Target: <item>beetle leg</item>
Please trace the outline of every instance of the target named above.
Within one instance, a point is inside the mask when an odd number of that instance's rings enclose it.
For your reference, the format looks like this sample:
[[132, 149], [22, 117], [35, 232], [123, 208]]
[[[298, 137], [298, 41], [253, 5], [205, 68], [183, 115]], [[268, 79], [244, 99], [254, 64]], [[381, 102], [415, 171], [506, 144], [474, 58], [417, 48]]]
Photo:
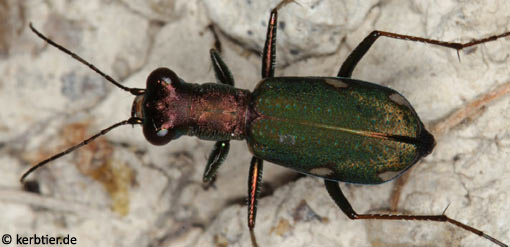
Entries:
[[276, 25], [277, 21], [277, 8], [274, 8], [271, 12], [269, 18], [266, 39], [263, 51], [262, 66], [261, 73], [262, 71], [262, 78], [274, 77], [274, 69], [276, 53], [275, 46], [276, 35], [277, 27]]
[[352, 220], [363, 219], [393, 220], [407, 220], [428, 221], [447, 222], [485, 238], [500, 246], [504, 246], [508, 247], [507, 245], [477, 229], [459, 222], [446, 216], [444, 213], [440, 215], [401, 215], [379, 214], [357, 214], [341, 191], [339, 184], [335, 181], [324, 180], [326, 188], [328, 192], [331, 197], [344, 213], [346, 215]]
[[213, 36], [214, 42], [214, 48], [217, 52], [222, 53], [222, 47], [221, 42], [215, 28], [213, 23], [210, 23], [207, 27], [211, 32]]
[[387, 32], [382, 31], [374, 30], [355, 48], [343, 63], [337, 75], [339, 77], [343, 77], [350, 78], [354, 69], [358, 63], [373, 44], [380, 36], [385, 36], [390, 38], [414, 41], [426, 43], [445, 47], [455, 49], [457, 50], [457, 54], [459, 57], [459, 51], [464, 48], [495, 40], [502, 37], [509, 36], [510, 32], [506, 32], [498, 35], [494, 35], [489, 37], [471, 41], [472, 42], [462, 43], [448, 42], [430, 39]]
[[248, 188], [248, 228], [249, 226], [251, 240], [254, 247], [258, 246], [255, 236], [254, 231], [255, 222], [256, 218], [257, 202], [260, 191], [262, 180], [263, 160], [255, 157], [253, 157], [251, 161], [249, 173]]
[[215, 177], [216, 173], [216, 172], [223, 162], [228, 154], [230, 145], [229, 146], [229, 141], [219, 141], [215, 144], [214, 148], [209, 156], [209, 157], [204, 173], [203, 178], [203, 182], [208, 184], [212, 182]]
[[216, 80], [217, 78], [218, 83], [221, 83], [229, 85], [234, 86], [234, 79], [229, 69], [219, 54], [215, 49], [211, 49], [210, 51], [210, 55], [212, 62], [213, 67], [215, 74]]
[[262, 66], [261, 73], [262, 71], [262, 78], [274, 77], [274, 70], [276, 54], [275, 44], [276, 40], [277, 26], [277, 11], [281, 8], [288, 3], [292, 2], [294, 0], [283, 0], [274, 8], [272, 10], [269, 18], [266, 39], [263, 51]]

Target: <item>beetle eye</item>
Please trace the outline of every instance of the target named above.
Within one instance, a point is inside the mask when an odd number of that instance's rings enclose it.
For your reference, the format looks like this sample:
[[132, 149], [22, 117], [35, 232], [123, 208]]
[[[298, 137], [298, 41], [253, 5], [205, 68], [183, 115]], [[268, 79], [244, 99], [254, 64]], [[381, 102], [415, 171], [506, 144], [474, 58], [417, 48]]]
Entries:
[[167, 129], [169, 128], [162, 128], [160, 129], [154, 125], [154, 119], [148, 118], [144, 118], [143, 132], [147, 140], [151, 143], [155, 145], [164, 145], [171, 141], [171, 140], [175, 138], [175, 131], [173, 128]]
[[158, 131], [157, 131], [156, 135], [160, 137], [163, 137], [167, 135], [168, 133], [168, 129], [162, 129]]
[[173, 83], [177, 83], [180, 81], [178, 76], [171, 70], [167, 68], [157, 68], [159, 69], [156, 69], [148, 76], [147, 81], [147, 89], [150, 90], [154, 90], [159, 91], [159, 85], [164, 84], [170, 85]]
[[167, 84], [171, 84], [172, 82], [172, 81], [171, 77], [161, 77], [161, 80]]

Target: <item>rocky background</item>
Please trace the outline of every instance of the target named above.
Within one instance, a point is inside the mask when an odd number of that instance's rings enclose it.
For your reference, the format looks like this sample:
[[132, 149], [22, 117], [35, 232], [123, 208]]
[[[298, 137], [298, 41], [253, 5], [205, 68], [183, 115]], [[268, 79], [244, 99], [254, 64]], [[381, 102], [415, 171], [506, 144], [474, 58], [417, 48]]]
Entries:
[[[220, 170], [214, 187], [205, 188], [201, 182], [206, 159], [214, 144], [185, 136], [159, 148], [146, 142], [139, 126], [118, 128], [103, 138], [54, 162], [30, 176], [26, 186], [19, 184], [19, 177], [31, 165], [74, 144], [114, 123], [129, 118], [133, 96], [113, 86], [91, 70], [36, 37], [28, 27], [29, 22], [57, 42], [75, 52], [129, 87], [145, 87], [146, 76], [156, 67], [169, 67], [186, 81], [199, 83], [215, 81], [207, 50], [215, 46], [214, 29], [221, 44], [223, 58], [233, 72], [238, 87], [252, 90], [260, 78], [260, 53], [264, 43], [269, 12], [279, 1], [178, 0], [34, 1], [0, 0], [0, 203], [0, 234], [75, 236], [79, 246], [250, 246], [245, 202], [250, 154], [244, 142], [232, 142], [231, 153]], [[506, 243], [510, 243], [510, 165], [510, 97], [505, 96], [483, 107], [438, 138], [436, 150], [413, 169], [396, 205], [391, 195], [395, 182], [374, 186], [342, 184], [344, 192], [357, 212], [385, 213], [395, 206], [399, 212], [418, 214], [441, 214], [446, 207], [448, 216], [482, 230]], [[350, 51], [373, 29], [450, 41], [466, 41], [510, 31], [510, 6], [505, 0], [493, 1], [416, 1], [299, 0], [297, 4], [290, 4], [280, 11], [277, 50], [277, 76], [333, 76]], [[260, 246], [491, 246], [490, 242], [466, 231], [447, 224], [426, 222], [350, 221], [329, 198], [320, 179], [302, 176], [290, 170], [265, 162], [263, 194], [259, 204], [256, 232]], [[454, 50], [417, 43], [380, 38], [353, 72], [353, 78], [376, 82], [398, 90], [411, 102], [426, 125], [433, 126], [473, 100], [510, 80], [510, 39], [504, 39], [460, 51], [460, 61]]]

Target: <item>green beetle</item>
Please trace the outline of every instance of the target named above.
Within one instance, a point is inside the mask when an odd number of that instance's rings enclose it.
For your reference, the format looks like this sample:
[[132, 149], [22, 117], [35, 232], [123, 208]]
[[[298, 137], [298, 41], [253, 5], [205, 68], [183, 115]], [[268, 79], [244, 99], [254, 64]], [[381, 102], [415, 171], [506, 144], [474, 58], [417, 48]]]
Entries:
[[432, 151], [435, 145], [434, 137], [427, 131], [411, 105], [401, 94], [389, 88], [351, 78], [352, 71], [376, 40], [380, 36], [428, 43], [458, 50], [510, 35], [508, 32], [464, 44], [446, 42], [374, 30], [357, 46], [342, 65], [336, 77], [274, 77], [275, 47], [278, 9], [291, 0], [284, 0], [271, 11], [262, 61], [262, 79], [253, 92], [235, 88], [233, 76], [217, 52], [212, 49], [210, 55], [218, 83], [195, 84], [187, 83], [168, 68], [158, 68], [148, 76], [146, 89], [127, 88], [75, 54], [47, 38], [30, 25], [31, 29], [42, 39], [83, 63], [118, 87], [136, 96], [133, 104], [131, 118], [115, 124], [79, 144], [38, 163], [22, 175], [21, 180], [38, 168], [85, 145], [94, 139], [121, 125], [138, 124], [143, 125], [143, 132], [147, 140], [155, 145], [163, 145], [183, 135], [196, 136], [205, 140], [213, 140], [217, 142], [209, 157], [203, 178], [204, 182], [211, 182], [229, 151], [229, 141], [246, 139], [253, 156], [250, 166], [248, 186], [248, 224], [253, 245], [257, 245], [254, 232], [257, 201], [262, 179], [263, 159], [303, 173], [324, 178], [326, 189], [334, 201], [350, 219], [423, 220], [448, 222], [485, 238], [501, 246], [508, 246], [498, 240], [478, 230], [443, 215], [411, 215], [357, 214], [341, 191], [338, 181], [363, 184], [378, 184], [394, 179]]

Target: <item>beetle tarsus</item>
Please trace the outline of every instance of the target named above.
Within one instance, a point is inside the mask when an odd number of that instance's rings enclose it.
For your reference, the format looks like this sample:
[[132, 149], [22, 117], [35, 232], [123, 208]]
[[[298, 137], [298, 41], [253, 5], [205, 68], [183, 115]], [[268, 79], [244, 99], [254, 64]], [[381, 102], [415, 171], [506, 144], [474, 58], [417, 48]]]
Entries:
[[250, 237], [252, 244], [253, 247], [259, 247], [259, 245], [258, 245], [254, 231], [254, 229], [252, 228], [250, 228]]

